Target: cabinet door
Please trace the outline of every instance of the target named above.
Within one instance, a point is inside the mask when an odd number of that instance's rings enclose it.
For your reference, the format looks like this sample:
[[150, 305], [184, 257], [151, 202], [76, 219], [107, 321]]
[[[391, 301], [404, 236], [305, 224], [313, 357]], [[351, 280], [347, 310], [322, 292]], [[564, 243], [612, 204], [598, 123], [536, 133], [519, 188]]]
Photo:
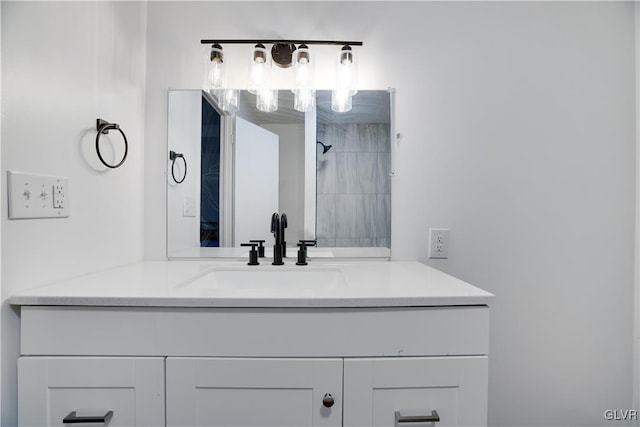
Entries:
[[20, 427], [71, 425], [63, 423], [63, 419], [74, 411], [76, 417], [102, 417], [111, 411], [112, 417], [108, 423], [109, 427], [151, 426], [156, 427], [164, 425], [164, 358], [93, 358], [71, 357], [21, 357], [18, 361], [18, 419]]
[[[391, 358], [369, 359], [347, 359], [344, 363], [344, 427], [377, 426], [416, 426], [421, 425], [442, 427], [447, 426], [487, 426], [487, 385], [488, 365], [486, 357], [443, 357], [441, 358]], [[439, 421], [428, 421], [436, 415]], [[396, 411], [402, 417], [396, 420]], [[421, 418], [424, 422], [416, 422]]]
[[[240, 427], [269, 427], [342, 426], [342, 359], [267, 359], [245, 358], [167, 358], [167, 427], [201, 426]], [[334, 402], [329, 408], [324, 404], [326, 394], [330, 394]]]

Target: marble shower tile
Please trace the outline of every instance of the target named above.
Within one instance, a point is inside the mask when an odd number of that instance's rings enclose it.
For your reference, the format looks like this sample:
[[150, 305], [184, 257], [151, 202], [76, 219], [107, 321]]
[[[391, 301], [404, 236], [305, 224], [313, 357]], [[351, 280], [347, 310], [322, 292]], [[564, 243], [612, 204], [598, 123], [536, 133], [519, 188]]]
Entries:
[[336, 196], [332, 194], [325, 195], [317, 194], [316, 219], [316, 239], [331, 239], [335, 238], [336, 226]]
[[356, 124], [345, 124], [340, 126], [342, 140], [341, 143], [342, 143], [344, 152], [354, 153], [359, 152], [358, 135], [358, 130]]
[[332, 125], [328, 124], [324, 126], [324, 139], [317, 139], [326, 144], [332, 145], [331, 151], [338, 153], [348, 152], [349, 150], [347, 146], [347, 131], [339, 125]]
[[389, 238], [375, 238], [373, 244], [376, 247], [383, 247], [390, 248], [391, 246], [391, 239]]
[[375, 177], [376, 181], [375, 192], [379, 194], [390, 194], [391, 190], [391, 179], [390, 175], [391, 169], [391, 157], [390, 153], [377, 153], [377, 169]]
[[373, 240], [369, 238], [337, 238], [335, 244], [336, 247], [371, 247], [373, 243]]
[[326, 128], [327, 126], [325, 124], [317, 123], [316, 128], [316, 140], [324, 142], [326, 139]]
[[376, 151], [389, 153], [391, 150], [391, 145], [390, 124], [375, 124], [372, 133], [376, 133], [375, 134], [374, 140], [376, 144]]
[[360, 193], [357, 171], [357, 153], [336, 153], [336, 186], [335, 188], [336, 194], [356, 194]]
[[335, 239], [322, 239], [318, 238], [317, 241], [317, 247], [335, 247], [336, 245]]
[[317, 155], [316, 172], [317, 194], [335, 194], [337, 191], [337, 178], [336, 157], [336, 153], [330, 151], [322, 155], [322, 147], [318, 145], [319, 149]]
[[374, 222], [375, 224], [373, 237], [390, 237], [390, 220], [391, 222], [390, 213], [390, 195], [376, 195], [376, 205]]
[[335, 195], [335, 238], [352, 238], [356, 237], [357, 207], [358, 195]]
[[356, 232], [355, 236], [359, 238], [370, 238], [374, 236], [375, 219], [375, 212], [377, 205], [377, 196], [374, 194], [368, 194], [366, 195], [358, 195], [356, 201]]
[[363, 194], [369, 194], [376, 193], [378, 156], [377, 153], [356, 153], [356, 160], [358, 193]]

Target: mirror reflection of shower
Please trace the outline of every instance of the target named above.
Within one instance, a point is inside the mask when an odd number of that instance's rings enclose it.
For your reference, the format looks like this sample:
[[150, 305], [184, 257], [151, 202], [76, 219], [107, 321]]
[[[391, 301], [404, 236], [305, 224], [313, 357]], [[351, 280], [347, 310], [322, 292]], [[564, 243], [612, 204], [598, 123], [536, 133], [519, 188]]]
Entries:
[[322, 154], [324, 154], [328, 152], [331, 149], [332, 145], [326, 145], [320, 141], [317, 141], [317, 144], [319, 144], [323, 147], [323, 151]]

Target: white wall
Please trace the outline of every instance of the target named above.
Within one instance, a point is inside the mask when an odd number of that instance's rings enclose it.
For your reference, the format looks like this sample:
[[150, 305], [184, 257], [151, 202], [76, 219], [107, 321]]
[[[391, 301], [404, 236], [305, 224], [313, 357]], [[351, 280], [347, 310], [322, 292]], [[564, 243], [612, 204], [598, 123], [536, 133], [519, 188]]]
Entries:
[[[303, 238], [304, 207], [305, 165], [305, 124], [277, 124], [263, 125], [261, 126], [279, 135], [279, 162], [280, 166], [279, 177], [279, 207], [278, 211], [286, 213], [288, 226], [286, 230], [286, 236], [287, 246], [295, 248], [298, 241]], [[296, 249], [290, 249], [288, 256], [292, 257]]]
[[[16, 312], [8, 305], [8, 298], [16, 291], [142, 259], [142, 184], [144, 129], [144, 85], [146, 58], [146, 4], [123, 2], [19, 2], [1, 1], [2, 63], [2, 181], [7, 169], [33, 173], [65, 176], [69, 178], [70, 217], [66, 219], [7, 220], [6, 196], [2, 201], [2, 426], [16, 426], [16, 358], [18, 354], [18, 320]], [[129, 155], [122, 168], [110, 170], [100, 164], [94, 150], [96, 121], [98, 117], [120, 124], [129, 139]], [[110, 135], [114, 147], [122, 143], [116, 132]], [[109, 156], [109, 144], [105, 137], [105, 156]]]
[[234, 166], [233, 176], [234, 190], [234, 246], [239, 247], [242, 243], [247, 244], [251, 240], [264, 240], [265, 247], [270, 247], [275, 243], [270, 229], [272, 214], [279, 211], [279, 176], [280, 164], [279, 160], [280, 144], [278, 135], [260, 126], [241, 118], [237, 117], [235, 121]]
[[[202, 74], [202, 38], [274, 38], [352, 39], [364, 41], [364, 47], [354, 49], [360, 56], [360, 87], [373, 89], [396, 88], [396, 128], [404, 136], [397, 146], [393, 187], [393, 259], [420, 260], [495, 293], [492, 315], [489, 424], [494, 425], [610, 425], [603, 419], [603, 409], [632, 407], [634, 226], [635, 96], [634, 5], [630, 2], [359, 2], [293, 3], [154, 2], [149, 4], [145, 160], [145, 211], [154, 213], [145, 223], [145, 257], [163, 259], [165, 215], [155, 215], [165, 207], [166, 93], [168, 88], [199, 88]], [[427, 260], [427, 229], [442, 225], [451, 228], [450, 260]], [[246, 52], [225, 46], [230, 64], [234, 55], [239, 64], [231, 74], [231, 85], [244, 88], [246, 77]], [[323, 87], [329, 87], [332, 65], [316, 71]], [[287, 80], [281, 71], [275, 80]]]

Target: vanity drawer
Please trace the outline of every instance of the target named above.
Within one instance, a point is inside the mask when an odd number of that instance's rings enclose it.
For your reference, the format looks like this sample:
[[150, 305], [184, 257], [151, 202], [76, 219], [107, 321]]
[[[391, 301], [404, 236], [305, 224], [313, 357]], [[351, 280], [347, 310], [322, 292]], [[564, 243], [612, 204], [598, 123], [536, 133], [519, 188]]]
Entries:
[[43, 355], [172, 356], [253, 357], [337, 357], [488, 355], [489, 331], [489, 308], [484, 306], [371, 308], [168, 308], [36, 306], [24, 306], [22, 310], [21, 351], [22, 355]]
[[344, 427], [395, 427], [424, 425], [451, 426], [487, 426], [487, 412], [488, 361], [486, 356], [474, 357], [345, 359], [344, 364], [344, 407], [343, 411]]
[[89, 425], [105, 424], [111, 427], [123, 426], [164, 426], [164, 358], [54, 357], [21, 357], [18, 361], [18, 421], [20, 427], [53, 426], [72, 425], [62, 422], [66, 418], [70, 422], [87, 421], [86, 417], [104, 418], [104, 421], [95, 421]]

